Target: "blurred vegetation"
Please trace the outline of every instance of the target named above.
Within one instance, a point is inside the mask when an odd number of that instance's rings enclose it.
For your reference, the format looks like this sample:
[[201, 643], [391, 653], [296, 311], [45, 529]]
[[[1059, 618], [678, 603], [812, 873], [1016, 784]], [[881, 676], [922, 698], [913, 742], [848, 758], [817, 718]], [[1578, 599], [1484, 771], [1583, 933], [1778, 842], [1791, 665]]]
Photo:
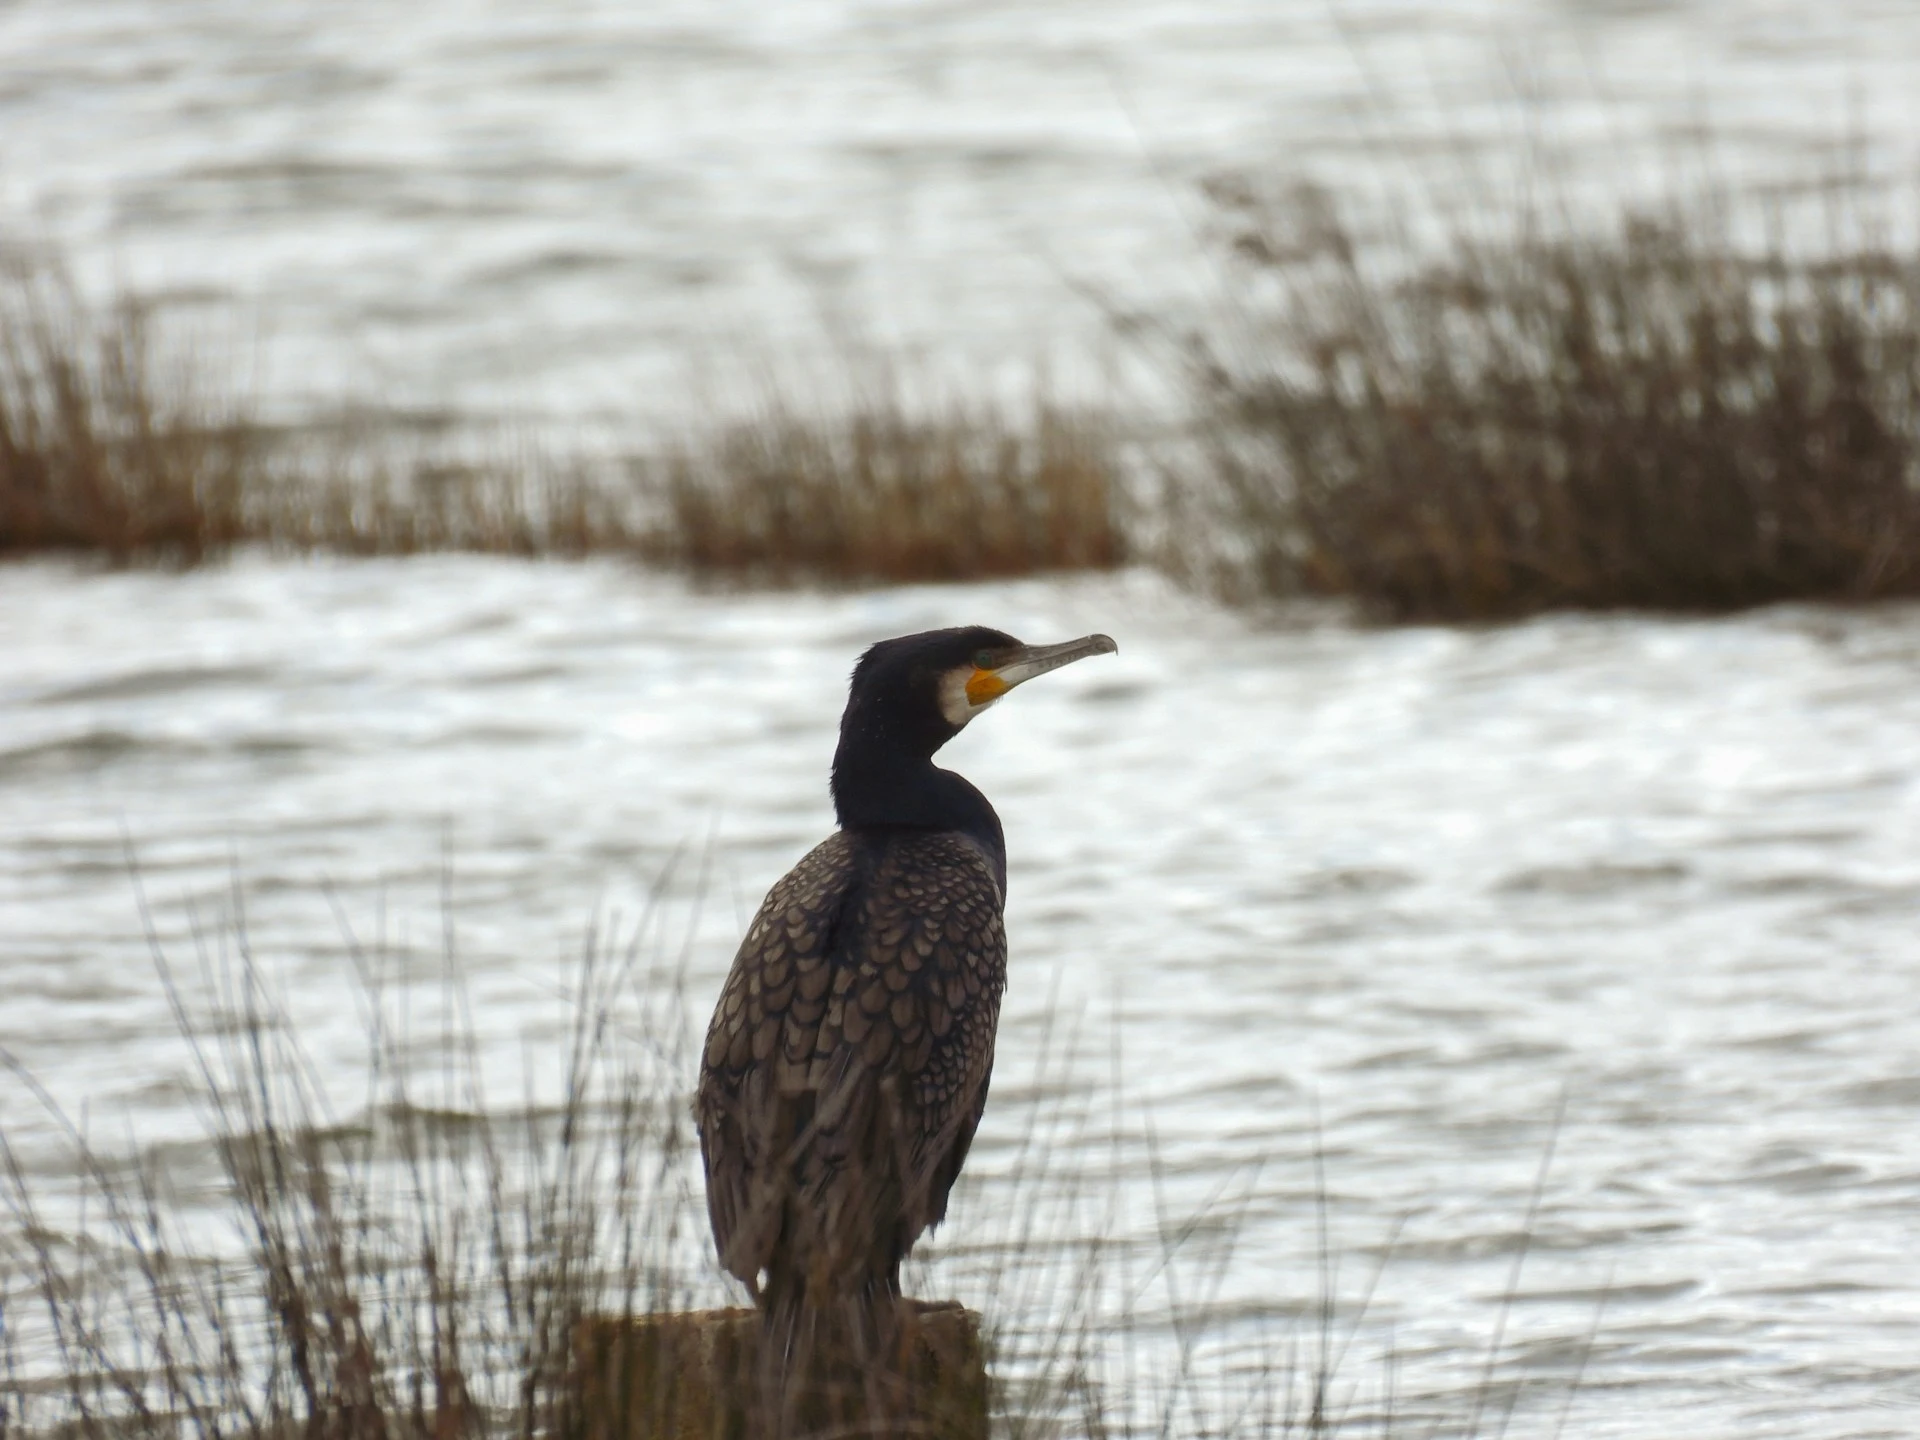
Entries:
[[[449, 921], [442, 955], [363, 948], [347, 934], [366, 1046], [360, 1065], [310, 1049], [327, 1025], [299, 1019], [254, 951], [239, 894], [192, 935], [197, 967], [180, 973], [148, 936], [185, 1046], [185, 1085], [205, 1135], [104, 1143], [0, 1049], [0, 1300], [0, 1436], [78, 1440], [604, 1440], [623, 1431], [598, 1412], [594, 1354], [612, 1325], [710, 1307], [726, 1295], [710, 1248], [686, 1090], [697, 1040], [677, 969], [656, 968], [639, 938], [589, 933], [527, 1075], [505, 1077], [483, 1051]], [[1156, 1209], [1157, 1247], [1129, 1248], [1113, 1170], [1079, 1158], [1147, 1141], [1116, 1129], [1116, 1098], [1080, 1073], [1073, 1036], [1047, 1036], [1031, 1077], [1002, 1077], [993, 1110], [1013, 1144], [963, 1174], [954, 1212], [969, 1218], [956, 1261], [972, 1276], [990, 1363], [993, 1434], [1020, 1439], [1505, 1432], [1525, 1382], [1493, 1379], [1506, 1317], [1502, 1308], [1487, 1357], [1460, 1357], [1480, 1385], [1396, 1411], [1391, 1352], [1378, 1378], [1343, 1372], [1392, 1242], [1357, 1299], [1335, 1295], [1331, 1255], [1320, 1255], [1318, 1298], [1278, 1294], [1258, 1312], [1219, 1300], [1242, 1226], [1257, 1203], [1256, 1166], [1189, 1218]], [[928, 1291], [925, 1253], [910, 1263], [908, 1291]], [[977, 1434], [978, 1398], [953, 1428]]]
[[125, 299], [103, 309], [87, 304], [57, 265], [42, 257], [13, 254], [0, 263], [0, 555], [61, 551], [96, 554], [113, 563], [197, 564], [245, 544], [368, 555], [458, 549], [522, 555], [577, 554], [632, 541], [615, 501], [583, 479], [535, 461], [460, 464], [439, 460], [402, 461], [391, 444], [351, 430], [324, 440], [291, 441], [265, 427], [235, 389], [217, 384], [215, 367], [191, 349], [161, 345], [146, 307]]
[[51, 551], [92, 552], [113, 563], [197, 564], [249, 543], [287, 550], [388, 556], [450, 550], [564, 558], [611, 552], [764, 583], [954, 579], [1117, 565], [1125, 556], [1114, 451], [1100, 422], [1038, 399], [1024, 421], [993, 407], [954, 405], [921, 415], [894, 394], [833, 412], [779, 403], [630, 464], [618, 475], [498, 451], [475, 458], [417, 457], [366, 427], [296, 438], [273, 434], [236, 395], [211, 382], [203, 359], [157, 345], [148, 313], [130, 301], [92, 309], [53, 263], [16, 257], [0, 273], [0, 555]]
[[257, 482], [260, 459], [251, 429], [225, 400], [206, 396], [190, 364], [157, 360], [148, 314], [135, 303], [121, 303], [105, 316], [93, 316], [58, 270], [15, 256], [0, 269], [0, 554], [64, 548], [99, 551], [117, 562], [156, 556], [190, 564], [231, 545], [245, 535], [244, 503]]
[[651, 553], [699, 572], [744, 575], [776, 583], [812, 578], [901, 582], [955, 580], [1117, 566], [1126, 559], [1115, 444], [1104, 421], [1037, 400], [1024, 422], [995, 409], [954, 404], [928, 415], [916, 414], [896, 395], [862, 402], [831, 421], [781, 404], [678, 450], [660, 463], [657, 488], [665, 497], [664, 514], [648, 540]]
[[[665, 1105], [669, 1056], [610, 1043], [611, 964], [596, 946], [580, 972], [576, 1024], [552, 1058], [562, 1077], [556, 1102], [493, 1110], [471, 1032], [458, 1019], [467, 998], [449, 981], [437, 1036], [408, 1032], [404, 986], [386, 994], [393, 957], [355, 950], [368, 1027], [363, 1110], [344, 1119], [333, 1114], [323, 1072], [260, 969], [227, 953], [189, 985], [156, 956], [192, 1059], [208, 1148], [155, 1146], [129, 1155], [103, 1151], [1, 1050], [15, 1089], [41, 1105], [16, 1105], [0, 1129], [0, 1435], [64, 1435], [80, 1440], [284, 1440], [457, 1440], [485, 1435], [574, 1436], [583, 1430], [573, 1374], [577, 1328], [586, 1317], [686, 1307], [671, 1261], [685, 1219], [682, 1108]], [[204, 1204], [245, 1251], [241, 1264], [208, 1252], [181, 1217]], [[50, 1121], [64, 1142], [57, 1180], [28, 1163], [19, 1129]], [[232, 929], [205, 937], [211, 950], [246, 936]], [[655, 1035], [646, 1013], [622, 1015]]]
[[812, 408], [777, 399], [614, 468], [493, 455], [407, 459], [372, 430], [324, 441], [272, 435], [187, 352], [161, 350], [137, 304], [90, 311], [51, 264], [14, 261], [0, 276], [0, 555], [65, 548], [123, 563], [198, 563], [244, 544], [367, 555], [454, 549], [528, 556], [622, 555], [755, 585], [956, 580], [1154, 562], [1235, 598], [1334, 597], [1383, 619], [1489, 619], [1567, 607], [1725, 610], [1789, 599], [1865, 600], [1920, 594], [1920, 255], [1876, 238], [1871, 206], [1846, 198], [1824, 244], [1791, 246], [1780, 223], [1736, 241], [1725, 204], [1676, 205], [1579, 227], [1531, 213], [1417, 246], [1406, 231], [1370, 232], [1327, 192], [1296, 186], [1271, 199], [1242, 177], [1211, 185], [1234, 309], [1186, 348], [1179, 365], [1191, 411], [1181, 457], [1148, 503], [1125, 484], [1139, 457], [1118, 416], [1035, 398], [1025, 411], [978, 403], [909, 404], [897, 376]]
[[1790, 599], [1863, 600], [1920, 593], [1920, 259], [1856, 238], [1803, 257], [1774, 228], [1766, 245], [1737, 245], [1716, 206], [1675, 207], [1653, 217], [1629, 213], [1597, 233], [1523, 223], [1500, 239], [1456, 235], [1440, 258], [1408, 267], [1409, 244], [1370, 250], [1336, 200], [1298, 189], [1276, 208], [1243, 183], [1218, 186], [1252, 339], [1195, 345], [1193, 371], [1206, 453], [1221, 509], [1206, 519], [1237, 546], [1225, 565], [1252, 594], [1346, 596], [1391, 619], [1477, 619], [1572, 607], [1724, 610]]

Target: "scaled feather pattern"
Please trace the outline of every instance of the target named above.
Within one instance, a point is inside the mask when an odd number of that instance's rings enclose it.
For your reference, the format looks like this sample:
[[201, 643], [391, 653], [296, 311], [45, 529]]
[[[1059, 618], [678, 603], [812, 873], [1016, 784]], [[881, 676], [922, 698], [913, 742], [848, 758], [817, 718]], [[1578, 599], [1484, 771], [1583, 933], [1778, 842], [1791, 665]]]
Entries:
[[898, 1264], [922, 1233], [940, 1222], [986, 1101], [1007, 958], [1000, 888], [992, 859], [975, 840], [957, 832], [898, 829], [836, 833], [810, 852], [768, 894], [742, 943], [708, 1030], [696, 1103], [712, 1226], [723, 1265], [769, 1304], [898, 1291]]

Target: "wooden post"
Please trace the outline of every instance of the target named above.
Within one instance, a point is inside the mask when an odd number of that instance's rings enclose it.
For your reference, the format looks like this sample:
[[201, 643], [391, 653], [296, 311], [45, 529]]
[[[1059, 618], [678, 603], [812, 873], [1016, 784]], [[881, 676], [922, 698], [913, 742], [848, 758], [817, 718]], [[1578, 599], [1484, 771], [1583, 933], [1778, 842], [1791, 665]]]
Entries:
[[[978, 1316], [954, 1302], [905, 1302], [901, 1304], [896, 1366], [883, 1391], [875, 1386], [876, 1367], [835, 1364], [796, 1378], [785, 1407], [768, 1404], [760, 1353], [762, 1319], [754, 1309], [737, 1309], [583, 1320], [576, 1341], [582, 1440], [759, 1440], [829, 1432], [843, 1437], [912, 1434], [942, 1440], [988, 1440], [988, 1388]], [[784, 1418], [769, 1419], [768, 1411], [784, 1409]]]

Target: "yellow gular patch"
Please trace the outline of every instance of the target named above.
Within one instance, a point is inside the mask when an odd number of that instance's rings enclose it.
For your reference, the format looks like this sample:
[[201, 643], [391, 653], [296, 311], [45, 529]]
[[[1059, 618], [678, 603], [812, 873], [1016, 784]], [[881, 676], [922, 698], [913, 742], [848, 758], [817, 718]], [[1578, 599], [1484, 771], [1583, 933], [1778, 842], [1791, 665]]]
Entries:
[[977, 707], [985, 705], [1005, 694], [1010, 688], [994, 671], [976, 668], [966, 682], [965, 691], [970, 704]]

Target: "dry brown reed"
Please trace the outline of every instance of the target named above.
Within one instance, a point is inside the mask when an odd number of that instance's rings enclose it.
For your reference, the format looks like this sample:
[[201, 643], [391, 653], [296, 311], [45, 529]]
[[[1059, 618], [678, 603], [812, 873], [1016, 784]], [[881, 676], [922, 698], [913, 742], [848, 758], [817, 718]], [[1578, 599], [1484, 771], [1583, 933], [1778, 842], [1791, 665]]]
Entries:
[[1233, 595], [1345, 597], [1389, 619], [1489, 619], [1565, 607], [1723, 610], [1789, 599], [1859, 600], [1920, 594], [1920, 257], [1878, 241], [1856, 205], [1818, 249], [1732, 239], [1728, 205], [1693, 205], [1586, 229], [1525, 215], [1496, 232], [1459, 230], [1440, 258], [1420, 262], [1404, 233], [1380, 243], [1320, 191], [1294, 190], [1276, 207], [1240, 183], [1213, 192], [1228, 220], [1243, 313], [1190, 349], [1204, 485], [1169, 486], [1167, 515], [1127, 505], [1115, 421], [1037, 399], [1026, 416], [983, 405], [910, 406], [896, 389], [868, 387], [848, 407], [810, 410], [777, 400], [616, 473], [492, 453], [406, 458], [369, 430], [324, 442], [271, 436], [184, 351], [162, 349], [139, 305], [90, 311], [52, 265], [11, 259], [0, 277], [0, 555], [66, 548], [125, 562], [195, 563], [241, 544], [364, 555], [459, 550], [526, 556], [631, 555], [702, 574], [769, 584], [954, 580], [1115, 566], [1145, 552], [1140, 535], [1173, 536], [1151, 559], [1198, 567]]
[[162, 345], [147, 307], [127, 299], [101, 309], [86, 302], [58, 265], [43, 256], [15, 253], [0, 262], [0, 556], [59, 551], [94, 553], [114, 563], [196, 564], [251, 542], [281, 549], [371, 555], [457, 550], [519, 555], [573, 555], [632, 546], [633, 531], [621, 499], [579, 473], [532, 458], [504, 459], [505, 446], [483, 461], [455, 462], [428, 454], [404, 459], [398, 446], [363, 427], [295, 441], [273, 433], [192, 348]]
[[[682, 1313], [722, 1295], [697, 1191], [686, 1094], [691, 1034], [677, 972], [651, 966], [637, 937], [625, 946], [590, 934], [568, 988], [547, 1084], [508, 1096], [483, 1064], [450, 925], [437, 977], [430, 956], [364, 949], [347, 936], [366, 1022], [366, 1057], [358, 1072], [319, 1062], [248, 940], [238, 892], [224, 919], [197, 935], [198, 969], [178, 976], [156, 942], [155, 955], [193, 1067], [207, 1143], [104, 1147], [0, 1051], [0, 1078], [40, 1103], [0, 1116], [0, 1435], [10, 1440], [467, 1440], [608, 1435], [606, 1416], [587, 1416], [593, 1337], [640, 1316]], [[981, 1219], [973, 1249], [945, 1262], [984, 1274], [994, 1433], [1027, 1439], [1330, 1434], [1344, 1423], [1329, 1388], [1360, 1315], [1335, 1312], [1331, 1293], [1301, 1311], [1320, 1332], [1303, 1363], [1297, 1336], [1251, 1367], [1215, 1351], [1223, 1322], [1244, 1335], [1245, 1314], [1214, 1305], [1259, 1175], [1247, 1172], [1196, 1215], [1156, 1214], [1161, 1249], [1137, 1254], [1110, 1238], [1123, 1229], [1117, 1172], [1060, 1157], [1127, 1143], [1115, 1097], [1085, 1082], [1071, 1040], [1045, 1047], [1029, 1081], [1003, 1083], [996, 1104], [1019, 1138], [1012, 1158], [964, 1177], [956, 1208]], [[1386, 1384], [1364, 1421], [1368, 1433], [1430, 1432], [1435, 1416], [1398, 1417]], [[977, 1434], [977, 1398], [953, 1428]]]
[[0, 555], [56, 550], [96, 553], [115, 563], [197, 563], [247, 543], [296, 552], [395, 555], [454, 550], [522, 556], [633, 554], [708, 574], [750, 576], [763, 582], [945, 580], [1117, 565], [1125, 557], [1113, 445], [1095, 421], [1042, 401], [1024, 425], [991, 408], [954, 407], [920, 418], [893, 399], [810, 416], [781, 403], [615, 472], [554, 463], [500, 444], [475, 456], [413, 455], [366, 425], [295, 437], [272, 433], [187, 350], [160, 346], [148, 311], [131, 302], [92, 308], [49, 260], [15, 255], [0, 272]]
[[0, 555], [54, 549], [98, 551], [121, 563], [142, 556], [191, 563], [231, 545], [245, 533], [244, 503], [260, 460], [254, 432], [235, 409], [206, 395], [185, 355], [163, 356], [155, 345], [149, 314], [137, 303], [123, 302], [102, 317], [92, 313], [57, 269], [22, 256], [0, 258]]
[[572, 559], [594, 554], [632, 552], [640, 539], [629, 496], [582, 467], [567, 467], [534, 455], [519, 459], [452, 460], [427, 455], [408, 461], [395, 458], [396, 444], [372, 434], [303, 446], [249, 496], [243, 540], [290, 553], [323, 552], [359, 556], [398, 556], [450, 552]]
[[952, 404], [931, 414], [915, 414], [897, 397], [864, 400], [843, 414], [811, 416], [783, 402], [670, 453], [654, 472], [664, 511], [647, 547], [654, 557], [701, 572], [739, 575], [776, 583], [809, 580], [889, 582], [955, 580], [1117, 566], [1126, 558], [1118, 464], [1109, 424], [1040, 400], [1024, 424], [992, 408]]
[[1238, 546], [1227, 571], [1253, 594], [1346, 596], [1393, 619], [1504, 617], [1558, 607], [1723, 610], [1789, 599], [1860, 600], [1920, 593], [1920, 258], [1873, 242], [1871, 226], [1833, 227], [1833, 243], [1803, 255], [1773, 226], [1760, 246], [1731, 239], [1727, 205], [1678, 206], [1652, 219], [1630, 213], [1600, 232], [1522, 223], [1499, 239], [1458, 234], [1442, 259], [1412, 266], [1405, 246], [1383, 257], [1324, 193], [1297, 190], [1277, 207], [1237, 183], [1215, 191], [1229, 219], [1252, 343], [1198, 345], [1194, 372], [1226, 510], [1208, 519]]
[[[168, 994], [190, 1047], [219, 1181], [213, 1188], [244, 1254], [212, 1257], [188, 1240], [171, 1167], [156, 1154], [104, 1152], [44, 1094], [44, 1113], [62, 1127], [79, 1191], [50, 1206], [6, 1127], [0, 1141], [0, 1434], [139, 1440], [306, 1436], [310, 1440], [454, 1440], [483, 1436], [579, 1435], [575, 1337], [584, 1318], [686, 1307], [672, 1262], [686, 1218], [683, 1117], [659, 1105], [664, 1089], [651, 1068], [678, 1063], [655, 1044], [664, 1031], [613, 998], [627, 960], [589, 940], [556, 1100], [504, 1105], [487, 1093], [456, 978], [449, 975], [436, 1034], [421, 1037], [399, 1022], [408, 1002], [384, 993], [394, 958], [355, 951], [368, 1018], [365, 1108], [345, 1120], [333, 1114], [323, 1073], [247, 949], [243, 929], [221, 959], [204, 964], [192, 997], [161, 960]], [[37, 1095], [32, 1079], [10, 1064], [14, 1080]]]

